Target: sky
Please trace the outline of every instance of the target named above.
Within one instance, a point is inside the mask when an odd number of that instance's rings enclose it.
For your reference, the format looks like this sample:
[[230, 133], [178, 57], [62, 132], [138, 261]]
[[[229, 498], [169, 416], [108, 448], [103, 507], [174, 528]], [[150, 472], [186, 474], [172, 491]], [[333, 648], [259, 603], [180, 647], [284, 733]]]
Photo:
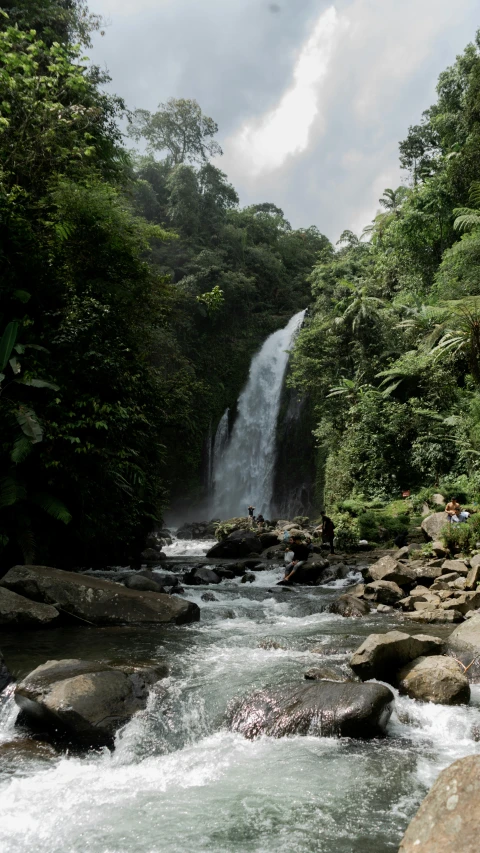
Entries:
[[479, 0], [250, 0], [90, 0], [91, 10], [105, 17], [104, 35], [95, 34], [89, 55], [95, 63], [108, 69], [112, 79], [110, 89], [124, 98], [129, 109], [142, 108], [153, 111], [170, 97], [197, 99], [204, 113], [214, 119], [219, 127], [218, 140], [225, 154], [215, 162], [226, 173], [239, 194], [241, 205], [270, 201], [280, 207], [295, 228], [315, 225], [335, 242], [345, 227], [359, 233], [379, 209], [378, 200], [386, 186], [394, 188], [408, 179], [398, 166], [398, 142], [406, 137], [409, 125], [419, 123], [422, 112], [434, 102], [438, 74], [455, 60], [480, 26]]

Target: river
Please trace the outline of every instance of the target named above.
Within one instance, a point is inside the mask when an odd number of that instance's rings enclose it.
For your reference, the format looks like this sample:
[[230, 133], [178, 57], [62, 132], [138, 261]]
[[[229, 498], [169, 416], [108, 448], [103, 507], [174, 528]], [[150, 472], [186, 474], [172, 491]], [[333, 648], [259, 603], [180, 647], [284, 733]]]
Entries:
[[[400, 626], [400, 617], [375, 614], [363, 619], [344, 619], [324, 611], [342, 584], [286, 591], [272, 586], [280, 577], [281, 569], [257, 573], [255, 584], [247, 585], [235, 580], [210, 588], [218, 601], [202, 602], [203, 587], [186, 588], [186, 596], [201, 606], [201, 622], [186, 626], [154, 628], [71, 628], [2, 636], [2, 650], [9, 666], [20, 676], [49, 658], [76, 657], [130, 663], [168, 658], [171, 676], [152, 691], [148, 707], [118, 732], [115, 751], [94, 752], [85, 756], [59, 754], [26, 741], [23, 731], [13, 728], [16, 714], [12, 696], [4, 701], [0, 713], [0, 849], [5, 853], [198, 853], [383, 853], [397, 850], [401, 836], [426, 791], [441, 770], [458, 757], [479, 751], [480, 693], [475, 686], [470, 707], [452, 708], [419, 703], [406, 698], [398, 698], [386, 739], [363, 742], [345, 739], [294, 736], [277, 740], [263, 737], [251, 743], [225, 726], [225, 713], [231, 700], [264, 685], [296, 682], [315, 664], [346, 664], [349, 653], [370, 633]], [[418, 634], [418, 626], [401, 622], [402, 629]], [[437, 634], [450, 630], [441, 626], [426, 631]], [[200, 554], [205, 543], [188, 543]]]

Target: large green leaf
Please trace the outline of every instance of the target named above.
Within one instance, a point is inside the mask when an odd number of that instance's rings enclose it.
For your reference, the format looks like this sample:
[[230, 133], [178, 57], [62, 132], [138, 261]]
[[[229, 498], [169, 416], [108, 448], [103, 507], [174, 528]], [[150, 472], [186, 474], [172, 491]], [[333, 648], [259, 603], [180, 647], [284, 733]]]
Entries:
[[13, 505], [26, 497], [26, 493], [25, 486], [17, 480], [15, 476], [6, 476], [0, 480], [0, 508], [2, 508]]
[[67, 524], [71, 521], [72, 517], [70, 513], [62, 501], [47, 493], [36, 493], [31, 497], [31, 501], [36, 504], [52, 517]]
[[41, 441], [43, 437], [43, 431], [41, 426], [34, 411], [26, 407], [22, 406], [17, 410], [16, 415], [17, 421], [25, 435], [30, 439], [32, 443], [37, 443]]
[[7, 326], [0, 340], [0, 372], [3, 371], [9, 361], [12, 350], [15, 344], [19, 326], [18, 322], [10, 322]]
[[24, 378], [20, 380], [22, 384], [33, 387], [40, 388], [47, 388], [58, 391], [60, 387], [55, 384], [48, 381], [34, 378]]
[[27, 456], [30, 452], [32, 448], [32, 442], [27, 436], [22, 434], [17, 437], [14, 443], [14, 447], [11, 454], [11, 460], [17, 464], [22, 462]]

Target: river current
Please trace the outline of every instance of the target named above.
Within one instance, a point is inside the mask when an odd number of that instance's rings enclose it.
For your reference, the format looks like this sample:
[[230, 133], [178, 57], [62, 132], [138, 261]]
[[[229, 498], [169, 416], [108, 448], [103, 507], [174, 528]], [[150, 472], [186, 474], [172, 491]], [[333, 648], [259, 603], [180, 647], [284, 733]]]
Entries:
[[[12, 696], [5, 696], [0, 709], [0, 849], [5, 853], [199, 853], [385, 853], [396, 850], [406, 827], [438, 773], [456, 758], [479, 751], [480, 691], [474, 686], [469, 707], [451, 708], [398, 698], [386, 738], [372, 741], [295, 736], [277, 740], [264, 737], [252, 742], [228, 730], [224, 719], [230, 701], [259, 687], [299, 681], [309, 667], [336, 663], [346, 667], [349, 655], [370, 632], [398, 628], [419, 634], [418, 625], [375, 613], [364, 619], [345, 619], [324, 611], [341, 586], [356, 581], [354, 571], [345, 581], [322, 587], [287, 590], [275, 587], [281, 568], [258, 573], [252, 585], [229, 580], [210, 588], [217, 601], [201, 601], [205, 587], [186, 588], [185, 596], [201, 606], [201, 622], [186, 626], [150, 628], [72, 628], [2, 636], [1, 649], [10, 668], [19, 676], [50, 658], [78, 657], [129, 663], [168, 659], [172, 674], [152, 691], [148, 707], [129, 722], [117, 735], [115, 752], [105, 750], [85, 755], [61, 754], [26, 739], [24, 732], [14, 727], [16, 712]], [[428, 626], [420, 632], [441, 635], [450, 629]], [[204, 543], [189, 543], [190, 553], [204, 551]]]

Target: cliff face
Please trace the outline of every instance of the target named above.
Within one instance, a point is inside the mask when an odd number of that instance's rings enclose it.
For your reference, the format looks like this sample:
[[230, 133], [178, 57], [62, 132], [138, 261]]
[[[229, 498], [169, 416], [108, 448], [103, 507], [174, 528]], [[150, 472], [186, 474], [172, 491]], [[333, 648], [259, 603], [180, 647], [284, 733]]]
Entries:
[[316, 451], [314, 438], [312, 432], [315, 426], [315, 421], [310, 399], [294, 390], [284, 386], [282, 393], [282, 399], [277, 428], [277, 453], [274, 486], [274, 512], [277, 517], [292, 518], [298, 515], [311, 515], [320, 508], [316, 504]]

